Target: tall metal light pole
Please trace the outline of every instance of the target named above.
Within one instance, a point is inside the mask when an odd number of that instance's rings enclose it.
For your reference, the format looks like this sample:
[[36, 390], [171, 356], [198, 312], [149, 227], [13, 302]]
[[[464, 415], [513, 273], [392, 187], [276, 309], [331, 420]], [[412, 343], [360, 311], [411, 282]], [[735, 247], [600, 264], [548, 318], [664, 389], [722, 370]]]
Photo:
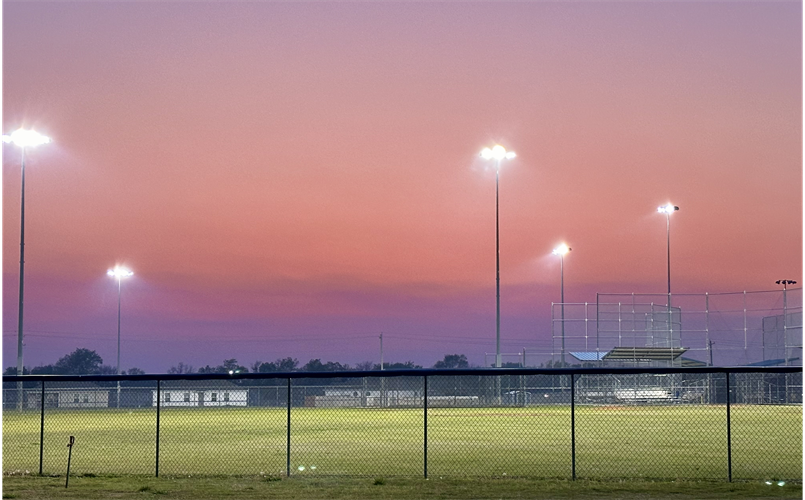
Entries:
[[501, 361], [500, 342], [500, 262], [499, 239], [499, 174], [502, 160], [516, 158], [516, 153], [509, 151], [508, 153], [503, 146], [497, 145], [491, 148], [484, 148], [480, 154], [483, 159], [496, 159], [496, 356], [495, 367], [500, 368], [502, 365]]
[[667, 228], [667, 307], [668, 309], [669, 347], [673, 347], [673, 330], [671, 302], [671, 283], [670, 250], [670, 215], [679, 209], [679, 207], [669, 203], [664, 206], [658, 207], [658, 212], [666, 214]]
[[[25, 148], [51, 142], [50, 138], [31, 130], [19, 129], [8, 135], [3, 135], [2, 140], [6, 143], [12, 143], [19, 147], [21, 152], [21, 216], [20, 245], [20, 260], [18, 310], [18, 333], [17, 356], [17, 375], [23, 375], [23, 301], [24, 279], [24, 258], [25, 184]], [[18, 382], [18, 407], [21, 411], [23, 404], [22, 383]]]
[[[112, 270], [107, 271], [107, 275], [116, 278], [118, 283], [118, 306], [117, 339], [117, 359], [116, 372], [119, 376], [121, 372], [120, 370], [121, 336], [121, 288], [122, 290], [121, 282], [122, 278], [132, 276], [134, 273], [122, 267], [117, 266]], [[118, 379], [117, 384], [117, 407], [120, 408], [120, 395], [121, 391], [120, 386], [120, 382]]]
[[564, 256], [572, 249], [563, 243], [553, 250], [552, 254], [560, 256], [560, 290], [561, 312], [561, 338], [562, 342], [561, 347], [561, 359], [562, 367], [565, 367], [565, 327], [564, 304], [564, 290], [563, 267]]
[[[785, 363], [787, 367], [789, 364], [789, 357], [787, 347], [788, 347], [787, 340], [788, 342], [787, 331], [787, 284], [796, 284], [797, 282], [793, 280], [778, 280], [774, 283], [783, 285], [783, 306], [784, 312], [783, 316], [784, 326], [784, 333], [783, 337], [784, 341], [784, 353]], [[764, 360], [765, 358], [765, 351], [764, 353]]]

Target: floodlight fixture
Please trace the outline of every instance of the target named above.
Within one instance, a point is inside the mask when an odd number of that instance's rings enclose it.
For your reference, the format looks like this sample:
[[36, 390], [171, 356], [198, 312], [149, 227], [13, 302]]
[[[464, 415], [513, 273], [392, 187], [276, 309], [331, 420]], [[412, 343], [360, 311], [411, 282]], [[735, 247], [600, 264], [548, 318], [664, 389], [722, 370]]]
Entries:
[[569, 247], [564, 243], [562, 243], [552, 251], [553, 254], [563, 256], [567, 254], [568, 252], [572, 250], [573, 249]]
[[113, 277], [120, 279], [126, 277], [132, 276], [134, 273], [127, 269], [117, 266], [114, 269], [106, 271], [108, 276]]
[[32, 130], [28, 130], [20, 128], [8, 135], [3, 135], [2, 138], [3, 142], [8, 143], [12, 143], [19, 147], [23, 148], [31, 146], [35, 146], [52, 142], [50, 138]]
[[491, 148], [487, 147], [481, 151], [480, 156], [485, 159], [494, 159], [499, 161], [505, 159], [512, 159], [516, 157], [516, 154], [512, 151], [507, 151], [502, 145], [496, 145]]
[[658, 207], [658, 212], [660, 213], [664, 213], [669, 215], [673, 213], [674, 212], [679, 210], [679, 206], [675, 206], [669, 203], [663, 206]]

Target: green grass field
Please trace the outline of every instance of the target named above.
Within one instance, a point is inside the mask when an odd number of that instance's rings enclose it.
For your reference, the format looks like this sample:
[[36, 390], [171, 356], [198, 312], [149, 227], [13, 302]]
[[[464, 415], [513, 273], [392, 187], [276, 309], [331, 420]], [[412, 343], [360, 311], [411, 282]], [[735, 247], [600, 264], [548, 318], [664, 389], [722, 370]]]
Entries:
[[[594, 479], [642, 478], [647, 479], [726, 480], [728, 475], [726, 415], [724, 406], [576, 407], [576, 477]], [[459, 477], [470, 476], [568, 479], [571, 475], [571, 432], [569, 407], [546, 407], [429, 409], [427, 449], [429, 477]], [[423, 409], [353, 409], [293, 408], [291, 426], [291, 471], [294, 476], [422, 476], [424, 467]], [[275, 408], [168, 408], [161, 411], [159, 471], [161, 476], [248, 475], [257, 477], [284, 476], [286, 468], [286, 410]], [[45, 419], [43, 473], [63, 474], [66, 468], [68, 436], [76, 436], [72, 459], [72, 474], [153, 475], [155, 470], [156, 409], [128, 410], [105, 409], [101, 410], [48, 410]], [[802, 479], [802, 408], [798, 406], [737, 406], [732, 406], [732, 473], [735, 480]], [[7, 410], [3, 414], [3, 473], [18, 471], [39, 472], [39, 413]]]

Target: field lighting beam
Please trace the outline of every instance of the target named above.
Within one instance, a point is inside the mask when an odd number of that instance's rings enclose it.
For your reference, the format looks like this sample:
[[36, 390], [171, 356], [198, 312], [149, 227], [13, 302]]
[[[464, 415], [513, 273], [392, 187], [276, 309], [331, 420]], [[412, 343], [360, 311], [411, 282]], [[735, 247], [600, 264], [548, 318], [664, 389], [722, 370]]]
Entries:
[[572, 250], [571, 248], [564, 243], [563, 243], [554, 249], [552, 253], [560, 257], [560, 291], [561, 313], [561, 359], [562, 367], [565, 367], [565, 329], [564, 300], [564, 290], [563, 267], [564, 256]]
[[494, 159], [496, 167], [496, 350], [495, 367], [500, 368], [502, 365], [501, 361], [500, 340], [500, 262], [499, 239], [499, 174], [502, 160], [507, 159], [512, 159], [516, 157], [515, 152], [507, 151], [502, 145], [496, 145], [491, 148], [484, 148], [479, 155], [486, 160]]
[[[24, 259], [25, 195], [25, 148], [50, 143], [51, 139], [32, 130], [26, 130], [21, 128], [8, 135], [3, 135], [2, 140], [6, 143], [12, 143], [20, 148], [21, 156], [21, 219], [20, 242], [20, 262], [18, 308], [18, 334], [17, 357], [17, 375], [23, 375], [23, 302], [24, 280]], [[18, 407], [21, 411], [23, 404], [22, 389], [22, 383], [18, 382]]]
[[[112, 270], [107, 271], [107, 275], [116, 279], [118, 283], [118, 310], [117, 333], [117, 362], [116, 371], [117, 375], [121, 375], [120, 366], [121, 344], [121, 291], [122, 287], [121, 285], [122, 279], [133, 275], [134, 273], [124, 268], [117, 266]], [[120, 408], [120, 397], [121, 395], [120, 382], [118, 379], [117, 384], [117, 407]]]

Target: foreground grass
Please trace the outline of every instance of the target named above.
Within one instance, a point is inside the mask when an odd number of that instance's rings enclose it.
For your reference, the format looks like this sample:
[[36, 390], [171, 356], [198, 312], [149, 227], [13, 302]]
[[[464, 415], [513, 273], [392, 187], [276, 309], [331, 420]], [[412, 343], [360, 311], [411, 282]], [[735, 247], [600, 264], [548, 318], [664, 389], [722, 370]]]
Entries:
[[3, 498], [25, 500], [52, 499], [161, 499], [234, 499], [241, 500], [278, 498], [291, 500], [304, 499], [487, 499], [554, 499], [563, 500], [622, 499], [693, 500], [754, 498], [759, 499], [802, 498], [802, 484], [789, 482], [782, 486], [760, 482], [733, 483], [710, 481], [676, 481], [672, 482], [626, 481], [596, 482], [592, 481], [538, 480], [503, 478], [474, 479], [434, 477], [428, 480], [411, 478], [286, 478], [259, 475], [246, 477], [169, 477], [159, 478], [136, 476], [72, 477], [66, 490], [64, 477], [8, 476], [3, 477]]

